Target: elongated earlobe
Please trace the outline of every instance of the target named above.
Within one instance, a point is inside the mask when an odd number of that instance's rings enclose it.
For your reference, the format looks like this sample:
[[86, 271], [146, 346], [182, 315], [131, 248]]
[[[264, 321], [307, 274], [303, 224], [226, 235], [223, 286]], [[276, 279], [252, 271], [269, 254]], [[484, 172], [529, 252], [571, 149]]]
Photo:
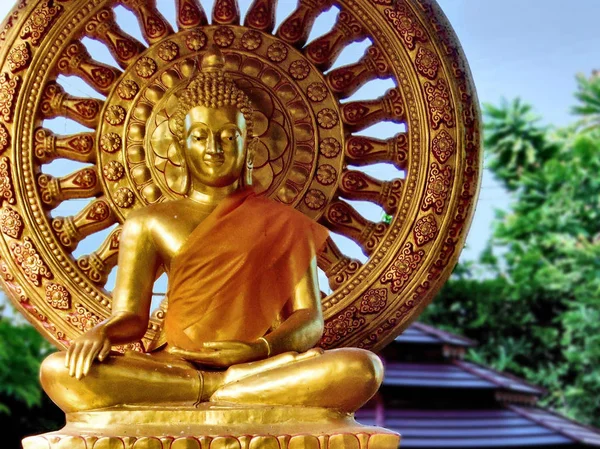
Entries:
[[[169, 184], [169, 179], [167, 179], [170, 188], [175, 192], [182, 195], [187, 195], [191, 187], [189, 172], [184, 151], [185, 149], [185, 142], [176, 137], [172, 140], [172, 144], [175, 148], [176, 152], [176, 157], [174, 158], [177, 163], [173, 164], [177, 166], [177, 180], [172, 180]], [[169, 158], [172, 164], [174, 162]]]
[[251, 140], [248, 146], [246, 156], [246, 162], [242, 176], [243, 180], [245, 186], [251, 186], [253, 183], [252, 174], [253, 176], [253, 167], [255, 152], [256, 147], [259, 141], [259, 137], [255, 137], [251, 139]]

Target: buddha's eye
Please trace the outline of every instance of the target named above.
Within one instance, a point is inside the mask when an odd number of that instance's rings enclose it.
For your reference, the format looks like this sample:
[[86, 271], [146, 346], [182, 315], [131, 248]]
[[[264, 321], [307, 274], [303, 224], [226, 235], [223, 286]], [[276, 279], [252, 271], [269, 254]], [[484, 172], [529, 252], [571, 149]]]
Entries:
[[238, 136], [238, 133], [234, 131], [227, 131], [223, 133], [222, 132], [221, 138], [223, 142], [230, 143], [236, 140]]

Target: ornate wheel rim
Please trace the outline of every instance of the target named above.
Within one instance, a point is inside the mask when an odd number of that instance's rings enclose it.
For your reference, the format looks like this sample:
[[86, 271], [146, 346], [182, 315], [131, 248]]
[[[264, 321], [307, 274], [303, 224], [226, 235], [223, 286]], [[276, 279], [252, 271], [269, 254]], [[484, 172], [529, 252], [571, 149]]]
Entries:
[[[170, 136], [169, 120], [177, 93], [193, 75], [196, 61], [212, 43], [220, 47], [226, 57], [226, 70], [249, 91], [259, 113], [256, 132], [261, 139], [256, 178], [263, 193], [297, 209], [358, 244], [369, 258], [365, 263], [346, 257], [330, 238], [318, 262], [328, 278], [333, 292], [322, 300], [326, 323], [322, 347], [355, 346], [377, 350], [397, 336], [426, 306], [450, 274], [462, 249], [477, 197], [481, 168], [478, 104], [467, 64], [454, 33], [434, 0], [300, 0], [297, 8], [274, 32], [276, 0], [254, 0], [241, 27], [239, 8], [234, 0], [216, 0], [210, 25], [198, 0], [174, 0], [178, 26], [175, 32], [151, 0], [22, 0], [4, 22], [1, 33], [0, 110], [0, 270], [4, 287], [16, 307], [52, 342], [63, 349], [74, 338], [110, 314], [111, 296], [105, 288], [107, 275], [116, 266], [121, 223], [136, 207], [180, 196], [178, 156], [164, 136]], [[379, 99], [341, 102], [370, 80], [391, 78], [396, 86]], [[65, 93], [56, 79], [61, 74], [81, 77], [105, 99], [77, 98]], [[121, 4], [137, 16], [146, 43], [138, 42], [116, 26], [113, 7]], [[333, 5], [341, 10], [331, 32], [304, 44], [317, 15]], [[59, 137], [44, 127], [42, 120], [64, 116], [93, 130], [79, 134]], [[357, 63], [327, 71], [344, 47], [367, 38], [371, 45]], [[405, 124], [407, 130], [386, 141], [356, 134], [382, 120]], [[106, 44], [120, 68], [94, 61], [80, 41], [87, 36]], [[376, 163], [388, 163], [405, 173], [403, 178], [383, 182], [366, 175], [360, 168]], [[368, 221], [348, 201], [374, 202], [392, 217], [389, 223]], [[44, 172], [44, 165], [62, 158], [89, 164], [76, 172], [56, 178]], [[95, 251], [76, 259], [72, 253], [83, 238], [115, 226]], [[153, 314], [146, 337], [129, 348], [150, 349], [161, 331], [164, 308]], [[53, 217], [50, 212], [62, 202], [77, 198], [90, 199], [80, 212], [70, 217]]]

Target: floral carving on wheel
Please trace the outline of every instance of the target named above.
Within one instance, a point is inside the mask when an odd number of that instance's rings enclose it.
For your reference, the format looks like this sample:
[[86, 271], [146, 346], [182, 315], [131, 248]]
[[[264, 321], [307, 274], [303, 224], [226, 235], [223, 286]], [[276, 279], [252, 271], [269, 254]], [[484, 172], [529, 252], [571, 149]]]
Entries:
[[452, 176], [452, 169], [448, 166], [441, 166], [435, 162], [431, 164], [426, 192], [422, 207], [423, 210], [428, 210], [432, 208], [438, 214], [442, 214], [446, 200], [451, 190]]
[[59, 310], [69, 310], [71, 307], [71, 296], [68, 290], [62, 285], [50, 282], [46, 284], [45, 292], [46, 300], [50, 305], [52, 307]]
[[413, 243], [407, 242], [396, 259], [386, 272], [382, 276], [380, 280], [383, 283], [389, 283], [391, 284], [390, 288], [393, 293], [398, 293], [410, 278], [412, 273], [417, 269], [422, 261], [425, 254], [423, 250], [414, 251]]
[[4, 207], [0, 212], [0, 229], [4, 234], [16, 239], [20, 238], [21, 234], [23, 230], [23, 222], [21, 217], [17, 211], [9, 207]]
[[384, 309], [387, 303], [387, 289], [383, 288], [377, 289], [371, 289], [366, 292], [363, 296], [360, 305], [360, 312], [367, 314], [377, 313]]
[[436, 220], [434, 216], [430, 214], [418, 220], [415, 227], [414, 231], [414, 235], [418, 246], [422, 246], [428, 242], [433, 240], [437, 236], [438, 230], [438, 226]]
[[360, 315], [358, 309], [353, 306], [347, 309], [342, 313], [332, 320], [328, 321], [325, 326], [324, 334], [320, 343], [320, 346], [328, 346], [340, 340], [349, 334], [357, 330], [366, 323], [365, 318]]
[[32, 241], [29, 237], [25, 237], [23, 243], [17, 242], [11, 243], [10, 247], [14, 260], [18, 264], [29, 281], [36, 286], [40, 286], [42, 278], [50, 279], [54, 278], [48, 267], [41, 258], [37, 250]]

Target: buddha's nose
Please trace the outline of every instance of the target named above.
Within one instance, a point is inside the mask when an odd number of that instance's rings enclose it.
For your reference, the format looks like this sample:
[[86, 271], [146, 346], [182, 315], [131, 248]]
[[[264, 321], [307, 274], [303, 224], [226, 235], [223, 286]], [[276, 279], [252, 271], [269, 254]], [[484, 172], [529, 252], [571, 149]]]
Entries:
[[209, 139], [207, 150], [208, 155], [209, 154], [222, 154], [223, 152], [221, 146], [216, 139]]

